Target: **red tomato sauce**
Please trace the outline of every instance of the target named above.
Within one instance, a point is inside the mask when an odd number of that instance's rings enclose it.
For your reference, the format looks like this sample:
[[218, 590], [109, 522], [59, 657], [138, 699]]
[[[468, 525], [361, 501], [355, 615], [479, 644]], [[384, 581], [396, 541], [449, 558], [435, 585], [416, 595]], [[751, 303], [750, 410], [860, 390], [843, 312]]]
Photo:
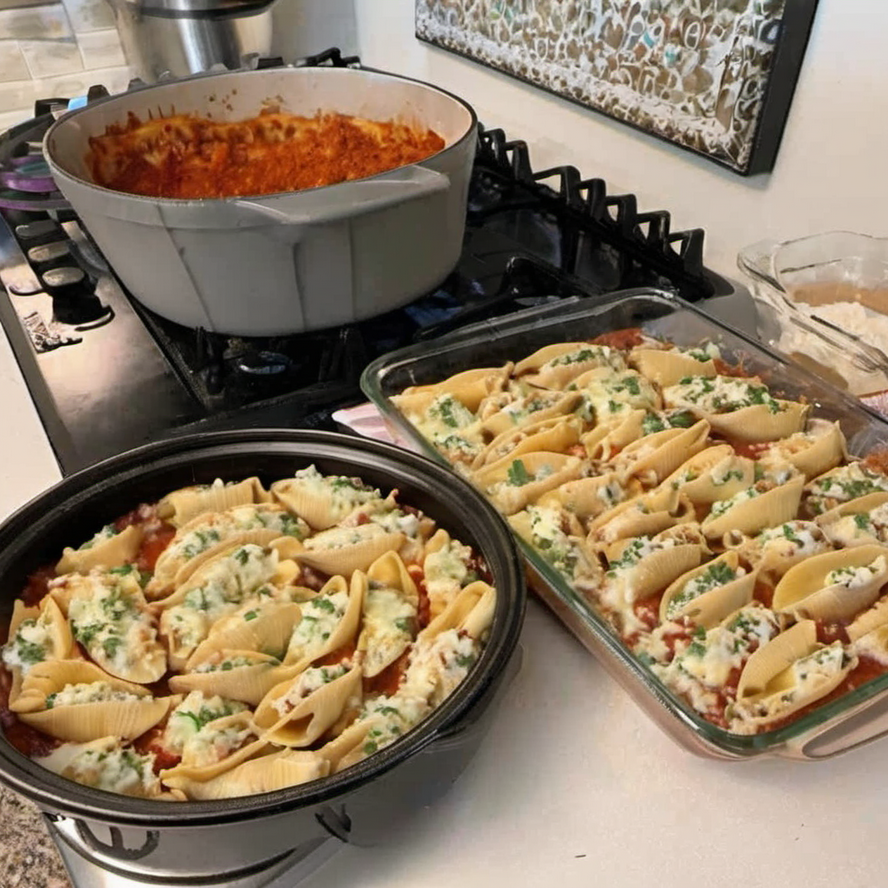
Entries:
[[164, 523], [157, 528], [147, 532], [142, 541], [136, 559], [136, 565], [141, 571], [153, 573], [158, 558], [169, 545], [176, 532], [176, 528], [171, 525]]
[[363, 687], [365, 695], [382, 694], [389, 696], [394, 695], [400, 686], [409, 658], [409, 651], [405, 651], [402, 655], [377, 675], [363, 680]]
[[21, 595], [23, 603], [27, 606], [32, 607], [38, 604], [44, 597], [47, 594], [50, 581], [55, 578], [55, 571], [53, 566], [44, 566], [32, 573], [28, 578], [26, 586]]
[[645, 337], [640, 327], [628, 328], [603, 333], [591, 340], [592, 344], [605, 346], [616, 349], [629, 349], [641, 346], [645, 341]]

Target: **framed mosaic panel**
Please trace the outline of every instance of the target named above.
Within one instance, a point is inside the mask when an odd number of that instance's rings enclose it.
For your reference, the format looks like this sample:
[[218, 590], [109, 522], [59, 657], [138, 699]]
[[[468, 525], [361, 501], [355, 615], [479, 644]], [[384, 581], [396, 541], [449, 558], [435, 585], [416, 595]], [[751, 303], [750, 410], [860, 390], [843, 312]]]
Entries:
[[416, 0], [416, 35], [421, 39], [489, 66], [699, 154], [740, 174], [748, 175], [772, 170], [804, 54], [818, 0]]

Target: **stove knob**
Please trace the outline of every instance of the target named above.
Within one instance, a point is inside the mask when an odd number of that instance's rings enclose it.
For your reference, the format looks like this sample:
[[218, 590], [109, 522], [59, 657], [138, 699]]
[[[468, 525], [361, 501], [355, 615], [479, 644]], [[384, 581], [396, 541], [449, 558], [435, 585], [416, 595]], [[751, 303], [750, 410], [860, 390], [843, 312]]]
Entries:
[[15, 227], [15, 235], [26, 249], [34, 246], [58, 240], [65, 235], [59, 225], [52, 219], [42, 219], [37, 221], [20, 224]]
[[60, 323], [71, 325], [90, 324], [109, 315], [109, 309], [99, 299], [92, 289], [82, 269], [65, 266], [46, 271], [40, 276], [45, 290], [53, 299], [53, 319]]
[[30, 248], [27, 252], [27, 257], [32, 264], [37, 267], [47, 267], [59, 263], [63, 260], [70, 260], [70, 251], [69, 244], [65, 241], [56, 241], [44, 244]]

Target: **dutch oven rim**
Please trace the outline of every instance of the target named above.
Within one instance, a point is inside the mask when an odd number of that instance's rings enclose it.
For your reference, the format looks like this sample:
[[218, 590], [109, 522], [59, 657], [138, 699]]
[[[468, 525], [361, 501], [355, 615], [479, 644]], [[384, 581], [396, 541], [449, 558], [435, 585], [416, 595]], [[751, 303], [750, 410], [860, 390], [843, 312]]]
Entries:
[[[259, 428], [185, 435], [154, 442], [101, 461], [62, 479], [11, 514], [0, 526], [0, 577], [13, 562], [24, 560], [43, 530], [76, 520], [78, 511], [139, 479], [147, 484], [153, 474], [185, 469], [198, 457], [205, 460], [239, 457], [246, 459], [260, 445], [270, 457], [318, 463], [367, 459], [377, 465], [355, 465], [354, 472], [390, 474], [407, 468], [410, 482], [440, 486], [426, 491], [458, 514], [460, 505], [476, 531], [486, 524], [501, 558], [506, 583], [498, 585], [498, 599], [491, 634], [476, 667], [461, 687], [401, 739], [340, 774], [274, 792], [214, 801], [167, 803], [112, 794], [77, 784], [32, 762], [9, 743], [0, 730], [0, 781], [46, 810], [118, 825], [149, 827], [196, 827], [267, 817], [323, 803], [356, 790], [432, 745], [466, 729], [496, 690], [516, 651], [524, 616], [527, 594], [523, 564], [512, 534], [500, 513], [468, 482], [437, 462], [394, 445], [341, 433], [301, 429], [265, 429]], [[466, 496], [474, 508], [465, 510]]]

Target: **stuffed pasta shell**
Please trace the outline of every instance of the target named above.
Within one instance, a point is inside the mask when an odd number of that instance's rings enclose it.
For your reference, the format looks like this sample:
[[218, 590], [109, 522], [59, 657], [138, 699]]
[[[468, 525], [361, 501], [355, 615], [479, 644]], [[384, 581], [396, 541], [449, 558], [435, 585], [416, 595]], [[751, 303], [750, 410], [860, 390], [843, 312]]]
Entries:
[[[2, 702], [2, 726], [16, 725], [10, 741], [32, 759], [66, 778], [103, 791], [168, 802], [205, 801], [261, 793], [316, 780], [345, 769], [401, 738], [439, 706], [470, 675], [486, 644], [498, 597], [482, 554], [392, 490], [383, 491], [357, 477], [324, 474], [311, 464], [286, 478], [226, 480], [183, 488], [107, 521], [85, 544], [70, 548], [32, 576], [15, 606], [0, 657], [8, 697]], [[478, 403], [503, 388], [495, 379], [465, 378]]]
[[[548, 604], [574, 608], [568, 623], [575, 629], [586, 619], [580, 600], [603, 618], [590, 633], [606, 625], [665, 688], [681, 698], [689, 716], [741, 735], [774, 730], [841, 686], [845, 691], [888, 671], [888, 476], [884, 456], [850, 456], [842, 421], [820, 416], [804, 394], [779, 391], [767, 366], [757, 375], [746, 368], [747, 353], [728, 354], [720, 342], [703, 340], [678, 346], [653, 336], [645, 326], [606, 332], [591, 341], [544, 342], [529, 354], [509, 355], [515, 364], [499, 392], [480, 402], [475, 415], [485, 444], [466, 473], [504, 515], [523, 544], [537, 581], [549, 587]], [[787, 631], [811, 621], [822, 643], [798, 646]], [[790, 648], [793, 659], [765, 675], [758, 663]], [[831, 676], [822, 683], [802, 677], [809, 671]], [[781, 688], [799, 705], [780, 705]]]

